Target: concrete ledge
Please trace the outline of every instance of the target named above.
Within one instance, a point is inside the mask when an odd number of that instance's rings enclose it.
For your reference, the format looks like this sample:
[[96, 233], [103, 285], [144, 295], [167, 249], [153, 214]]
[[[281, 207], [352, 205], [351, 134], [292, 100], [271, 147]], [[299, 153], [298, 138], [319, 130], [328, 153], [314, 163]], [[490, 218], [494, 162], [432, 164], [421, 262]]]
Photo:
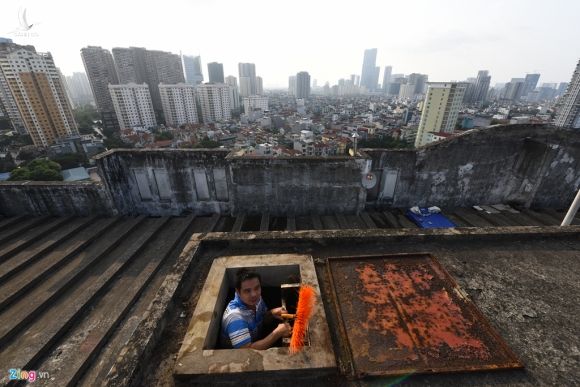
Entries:
[[10, 181], [8, 182], [0, 182], [0, 215], [9, 216], [27, 215], [38, 216], [50, 215], [55, 216], [91, 216], [95, 215], [106, 216], [117, 216], [117, 211], [114, 207], [107, 190], [101, 183], [91, 182], [60, 182]]
[[580, 235], [580, 226], [519, 226], [517, 227], [491, 227], [475, 228], [471, 227], [459, 228], [437, 229], [366, 229], [332, 230], [279, 231], [259, 232], [218, 232], [210, 233], [204, 238], [204, 242], [221, 241], [251, 241], [284, 240], [290, 241], [305, 240], [340, 239], [370, 239], [412, 237], [441, 240], [446, 238], [487, 237], [496, 238], [511, 237], [520, 235], [537, 237], [548, 236], [555, 236], [568, 237], [575, 234]]
[[112, 149], [94, 156], [94, 160], [98, 160], [106, 158], [111, 155], [116, 154], [144, 154], [148, 155], [155, 154], [163, 154], [167, 155], [174, 154], [184, 154], [186, 153], [194, 155], [198, 154], [202, 156], [205, 154], [209, 154], [214, 155], [225, 157], [231, 152], [227, 149], [210, 149], [206, 148], [190, 149], [150, 149], [118, 148], [116, 149]]
[[[259, 372], [291, 373], [300, 376], [310, 372], [320, 375], [336, 372], [336, 363], [315, 269], [312, 257], [308, 255], [281, 254], [277, 255], [235, 256], [214, 260], [179, 353], [174, 372], [175, 377], [180, 379], [195, 378], [196, 382], [210, 381], [215, 382], [221, 376], [230, 381], [238, 375]], [[286, 347], [272, 348], [262, 351], [250, 349], [207, 349], [218, 329], [223, 307], [219, 299], [227, 294], [227, 268], [253, 267], [260, 268], [268, 267], [274, 269], [292, 265], [299, 265], [302, 282], [312, 285], [316, 292], [317, 307], [309, 324], [309, 332], [310, 346], [305, 346], [301, 352], [295, 355], [290, 355]]]

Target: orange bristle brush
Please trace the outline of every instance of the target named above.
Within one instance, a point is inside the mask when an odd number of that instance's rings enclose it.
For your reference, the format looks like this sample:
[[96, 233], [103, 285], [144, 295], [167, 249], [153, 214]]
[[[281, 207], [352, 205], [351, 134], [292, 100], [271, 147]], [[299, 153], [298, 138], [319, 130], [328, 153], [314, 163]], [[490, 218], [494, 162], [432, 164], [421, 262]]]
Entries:
[[296, 313], [296, 317], [294, 322], [292, 335], [290, 343], [290, 353], [294, 354], [300, 351], [303, 347], [309, 320], [312, 315], [316, 298], [314, 289], [310, 286], [306, 285], [302, 285], [300, 288]]

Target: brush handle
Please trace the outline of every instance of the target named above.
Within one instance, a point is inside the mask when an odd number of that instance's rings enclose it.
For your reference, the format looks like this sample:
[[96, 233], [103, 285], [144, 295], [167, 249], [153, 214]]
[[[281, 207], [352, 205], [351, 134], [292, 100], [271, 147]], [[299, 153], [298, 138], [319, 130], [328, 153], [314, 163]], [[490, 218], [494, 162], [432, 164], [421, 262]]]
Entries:
[[296, 317], [296, 315], [294, 314], [281, 314], [281, 318], [286, 319], [295, 319]]

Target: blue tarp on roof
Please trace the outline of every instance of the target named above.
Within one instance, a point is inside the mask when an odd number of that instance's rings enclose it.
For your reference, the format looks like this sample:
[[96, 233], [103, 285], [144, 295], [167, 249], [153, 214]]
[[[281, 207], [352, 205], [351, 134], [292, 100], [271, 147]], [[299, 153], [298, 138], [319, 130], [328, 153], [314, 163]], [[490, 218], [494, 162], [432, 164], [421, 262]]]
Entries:
[[409, 210], [407, 210], [406, 215], [407, 217], [421, 228], [449, 228], [456, 227], [456, 225], [441, 213], [430, 213], [427, 208], [421, 207], [420, 209], [421, 215], [416, 214]]
[[0, 181], [5, 181], [9, 179], [10, 177], [10, 172], [5, 172], [7, 173], [0, 173]]
[[90, 179], [90, 177], [84, 167], [80, 167], [76, 168], [68, 169], [60, 171], [62, 176], [63, 176], [64, 181], [78, 181]]

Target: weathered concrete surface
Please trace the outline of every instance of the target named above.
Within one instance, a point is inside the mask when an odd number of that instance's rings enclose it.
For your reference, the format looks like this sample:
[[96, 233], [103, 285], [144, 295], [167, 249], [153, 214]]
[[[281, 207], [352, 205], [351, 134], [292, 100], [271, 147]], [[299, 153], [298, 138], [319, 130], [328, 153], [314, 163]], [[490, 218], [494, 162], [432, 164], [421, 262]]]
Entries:
[[[224, 350], [217, 350], [209, 344], [212, 338], [218, 338], [221, 316], [227, 302], [228, 283], [226, 273], [227, 268], [260, 267], [263, 271], [265, 266], [275, 270], [281, 266], [298, 265], [302, 282], [312, 286], [316, 293], [316, 305], [322, 305], [315, 267], [311, 257], [307, 255], [285, 254], [269, 255], [230, 256], [214, 260], [205, 282], [203, 292], [197, 304], [178, 356], [175, 368], [175, 375], [180, 378], [190, 378], [198, 383], [203, 382], [228, 381], [235, 377], [242, 377], [248, 373], [263, 372], [269, 373], [294, 371], [297, 376], [311, 371], [321, 376], [325, 370], [332, 374], [336, 365], [324, 309], [319, 306], [309, 322], [309, 336], [310, 344], [297, 354], [290, 355], [288, 348], [271, 348], [263, 351], [250, 349]], [[264, 273], [264, 286], [268, 279]], [[287, 277], [281, 273], [280, 280]]]
[[92, 182], [37, 182], [25, 181], [23, 182], [0, 182], [0, 215], [9, 216], [27, 215], [40, 216], [46, 215], [59, 216], [88, 216], [92, 215], [111, 216], [116, 215], [116, 211], [106, 189], [101, 184]]
[[348, 214], [358, 213], [365, 209], [366, 191], [361, 184], [361, 176], [369, 166], [363, 156], [357, 159], [344, 157], [324, 158], [265, 158], [229, 157], [231, 170], [234, 214], [241, 213], [260, 215], [267, 212], [273, 215], [296, 215], [341, 213]]
[[[143, 323], [148, 327], [147, 333], [139, 337], [139, 348], [146, 348], [148, 335], [164, 327], [155, 311], [160, 308], [163, 315], [171, 310], [167, 301], [157, 305], [149, 305], [157, 292], [171, 293], [171, 275], [166, 275], [190, 237], [197, 218], [189, 216], [176, 218], [127, 218], [113, 217], [63, 218], [53, 219], [46, 217], [36, 218], [18, 217], [1, 220], [0, 229], [0, 366], [10, 368], [12, 364], [21, 364], [22, 369], [42, 369], [49, 373], [53, 379], [42, 381], [43, 385], [74, 385], [85, 371], [99, 368], [98, 364], [109, 364], [110, 358], [116, 359], [120, 351], [115, 351], [113, 356], [100, 350], [109, 344], [122, 348], [129, 337], [115, 337], [115, 331], [131, 326], [129, 336], [141, 332]], [[148, 306], [148, 314], [132, 312], [132, 307], [144, 301]], [[16, 241], [26, 242], [27, 246], [16, 254], [12, 254]], [[88, 379], [91, 386], [103, 380], [105, 376]], [[182, 268], [175, 268], [180, 283], [184, 277]], [[0, 384], [8, 381], [8, 373], [1, 373]], [[151, 318], [155, 319], [153, 326], [146, 324]], [[161, 288], [162, 279], [168, 280], [166, 286]], [[56, 223], [58, 227], [45, 228]], [[18, 231], [14, 238], [7, 238]]]
[[322, 158], [265, 158], [227, 157], [229, 150], [118, 150], [107, 152], [96, 157], [99, 172], [119, 212], [125, 214], [176, 215], [189, 211], [201, 214], [217, 213], [246, 214], [298, 214], [339, 212], [344, 213], [356, 213], [364, 209], [366, 194], [360, 183], [362, 172], [370, 166], [363, 158], [356, 160], [346, 157]]
[[[199, 252], [199, 243], [204, 234], [194, 234], [184, 248], [170, 272], [165, 279], [152, 300], [140, 323], [132, 333], [126, 344], [121, 350], [114, 364], [101, 382], [101, 386], [116, 386], [139, 385], [140, 375], [149, 372], [149, 364], [143, 361], [152, 357], [156, 347], [162, 340], [163, 333], [167, 334], [166, 328], [168, 321], [177, 314], [178, 292], [184, 288], [189, 289], [187, 283], [191, 282], [191, 269], [194, 258]], [[95, 380], [84, 380], [82, 384], [88, 386], [94, 385]]]
[[[513, 203], [526, 206], [561, 208], [569, 206], [580, 184], [580, 132], [541, 125], [508, 125], [471, 131], [461, 136], [413, 150], [364, 150], [373, 160], [372, 168], [379, 181], [373, 189], [369, 190], [367, 198], [369, 206], [384, 207], [408, 207], [416, 205], [432, 205], [457, 207], [481, 204]], [[386, 171], [391, 173], [391, 183], [385, 189]]]
[[275, 158], [234, 156], [227, 150], [117, 150], [106, 152], [95, 157], [105, 187], [91, 183], [0, 183], [0, 209], [5, 215], [18, 214], [82, 215], [119, 213], [162, 216], [179, 215], [190, 212], [201, 214], [295, 216], [308, 215], [359, 214], [366, 209], [428, 205], [452, 207], [506, 203], [543, 208], [568, 208], [580, 184], [580, 132], [541, 125], [508, 125], [470, 131], [461, 136], [413, 150], [363, 150], [359, 158], [343, 157], [316, 158], [311, 157]]
[[115, 206], [121, 214], [177, 215], [187, 212], [193, 212], [198, 214], [225, 213], [230, 210], [229, 171], [225, 158], [229, 151], [225, 150], [201, 150], [115, 150], [104, 153], [96, 157], [99, 173], [112, 198]]
[[[188, 315], [195, 307], [212, 260], [220, 256], [252, 254], [308, 254], [313, 256], [335, 353], [341, 372], [347, 375], [350, 371], [347, 342], [340, 332], [336, 310], [331, 306], [330, 285], [326, 268], [326, 258], [354, 255], [428, 252], [433, 253], [445, 268], [468, 294], [527, 367], [523, 371], [489, 372], [431, 375], [409, 375], [404, 385], [433, 385], [437, 386], [458, 385], [575, 385], [580, 376], [576, 322], [580, 314], [576, 295], [580, 292], [577, 260], [580, 253], [579, 226], [564, 227], [536, 227], [440, 229], [425, 230], [415, 229], [310, 231], [294, 232], [216, 233], [203, 237], [202, 245], [195, 260], [197, 264], [190, 280], [196, 287], [192, 292], [183, 295]], [[176, 355], [187, 328], [176, 311], [169, 322], [163, 340], [159, 341], [146, 373], [133, 379], [133, 385], [174, 385], [173, 370]], [[352, 385], [375, 386], [396, 382], [387, 378], [353, 381], [338, 375], [314, 377], [299, 381], [313, 385]], [[296, 386], [297, 378], [280, 373], [276, 379], [269, 375], [257, 373], [241, 379], [232, 377], [231, 384], [256, 385]]]
[[[359, 158], [341, 157], [322, 158], [310, 157], [278, 158], [236, 156], [225, 150], [118, 150], [97, 156], [100, 172], [119, 213], [141, 213], [159, 215], [176, 215], [183, 212], [261, 215], [268, 212], [271, 216], [346, 214], [356, 214], [370, 208], [407, 207], [418, 205], [434, 205], [452, 207], [505, 203], [539, 207], [564, 208], [568, 206], [580, 184], [580, 132], [539, 125], [508, 125], [470, 131], [461, 136], [413, 150], [364, 150]], [[363, 187], [363, 181], [371, 187], [367, 189]], [[374, 173], [365, 181], [369, 171]]]

